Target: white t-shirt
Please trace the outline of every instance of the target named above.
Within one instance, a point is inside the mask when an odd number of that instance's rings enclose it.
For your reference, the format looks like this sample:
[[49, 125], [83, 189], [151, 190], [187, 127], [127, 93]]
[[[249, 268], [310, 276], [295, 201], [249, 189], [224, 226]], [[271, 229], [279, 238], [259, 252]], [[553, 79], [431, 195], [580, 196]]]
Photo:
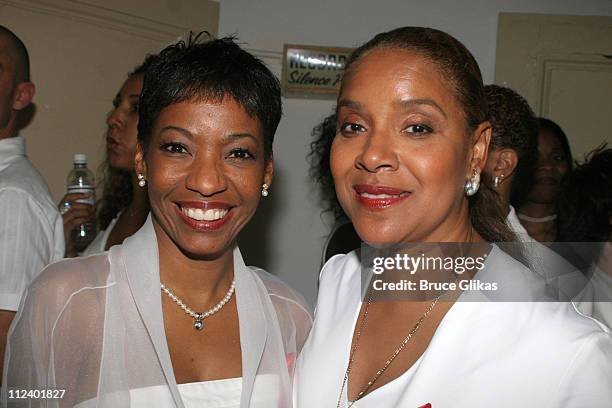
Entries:
[[[432, 408], [529, 407], [610, 407], [612, 403], [612, 337], [605, 327], [593, 320], [578, 314], [571, 303], [547, 302], [491, 302], [479, 292], [463, 294], [443, 318], [428, 347], [416, 363], [398, 378], [368, 394], [354, 404], [354, 408], [421, 407], [429, 403]], [[322, 270], [314, 325], [297, 363], [294, 384], [294, 402], [298, 408], [335, 407], [340, 396], [342, 408], [347, 406], [346, 391], [339, 396], [349, 358], [352, 336], [361, 305], [361, 266], [355, 250], [347, 255], [338, 255], [330, 259]], [[523, 285], [525, 290], [536, 293], [541, 289], [530, 287], [537, 281], [529, 271], [494, 245], [483, 270], [475, 276], [499, 276], [500, 280], [512, 278], [515, 285]], [[411, 321], [406, 327], [406, 332], [413, 326]]]
[[44, 180], [25, 155], [25, 140], [19, 136], [0, 140], [0, 310], [17, 311], [24, 290], [46, 265], [63, 257], [65, 250], [62, 219], [51, 196]]

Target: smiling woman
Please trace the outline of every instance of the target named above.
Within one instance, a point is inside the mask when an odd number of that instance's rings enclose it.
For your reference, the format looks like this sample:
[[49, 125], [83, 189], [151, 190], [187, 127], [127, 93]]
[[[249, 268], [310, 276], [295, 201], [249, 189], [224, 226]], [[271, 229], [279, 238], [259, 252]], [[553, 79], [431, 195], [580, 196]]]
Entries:
[[272, 179], [272, 140], [281, 115], [280, 90], [276, 78], [259, 60], [241, 49], [230, 38], [186, 45], [182, 42], [166, 48], [146, 71], [141, 96], [135, 169], [139, 188], [148, 191], [151, 214], [141, 229], [124, 243], [101, 255], [58, 263], [47, 268], [31, 286], [10, 339], [5, 382], [12, 389], [58, 388], [67, 390], [59, 406], [150, 407], [217, 406], [230, 407], [290, 407], [293, 364], [311, 326], [311, 313], [300, 295], [266, 272], [246, 266], [236, 245], [237, 235], [253, 216], [261, 197], [267, 195]]
[[[449, 249], [448, 243], [465, 243], [464, 247], [485, 259], [484, 267], [444, 273], [445, 279], [441, 285], [433, 272], [421, 267], [404, 274], [395, 267], [393, 277], [418, 280], [425, 289], [451, 287], [457, 281], [460, 291], [419, 292], [402, 298], [380, 295], [368, 282], [384, 278], [382, 274], [371, 278], [370, 249], [333, 256], [321, 270], [315, 322], [297, 364], [294, 397], [298, 407], [503, 407], [536, 406], [564, 407], [607, 406], [612, 399], [612, 341], [606, 329], [577, 313], [572, 304], [552, 302], [541, 296], [543, 284], [529, 269], [503, 251], [501, 241], [516, 239], [507, 227], [498, 200], [479, 179], [486, 162], [491, 133], [481, 75], [473, 56], [459, 41], [442, 31], [419, 27], [404, 27], [380, 34], [356, 50], [349, 58], [338, 98], [336, 132], [330, 147], [330, 165], [338, 200], [362, 241], [377, 250], [406, 255], [412, 246], [428, 251]], [[509, 286], [515, 291], [515, 297], [505, 297]]]

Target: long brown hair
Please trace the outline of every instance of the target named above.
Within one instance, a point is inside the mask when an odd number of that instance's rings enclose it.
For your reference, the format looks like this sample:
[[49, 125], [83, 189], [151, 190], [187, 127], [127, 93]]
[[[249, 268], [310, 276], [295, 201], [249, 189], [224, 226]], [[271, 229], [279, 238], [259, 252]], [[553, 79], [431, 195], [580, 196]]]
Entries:
[[[131, 202], [133, 197], [132, 176], [131, 172], [111, 167], [107, 155], [104, 161], [100, 166], [98, 170], [98, 189], [102, 189], [103, 193], [101, 199], [96, 202], [98, 229], [105, 230], [113, 219], [117, 216], [119, 212], [128, 207]], [[132, 71], [128, 75], [128, 79], [137, 75], [143, 75], [149, 66], [157, 59], [157, 55], [153, 54], [146, 56], [145, 60]]]

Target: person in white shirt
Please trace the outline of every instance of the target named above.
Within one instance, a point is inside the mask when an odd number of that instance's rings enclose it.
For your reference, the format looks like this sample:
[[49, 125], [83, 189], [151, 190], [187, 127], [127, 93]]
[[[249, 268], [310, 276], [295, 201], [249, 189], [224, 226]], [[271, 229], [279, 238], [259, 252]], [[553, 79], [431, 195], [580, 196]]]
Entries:
[[[147, 190], [151, 212], [143, 226], [133, 235], [101, 254], [59, 261], [46, 268], [25, 292], [23, 308], [17, 313], [7, 348], [5, 383], [8, 390], [64, 389], [66, 394], [56, 404], [61, 407], [200, 407], [251, 408], [290, 407], [294, 364], [312, 323], [309, 307], [300, 295], [269, 273], [245, 265], [237, 245], [237, 236], [253, 216], [262, 198], [268, 196], [273, 174], [272, 143], [282, 112], [280, 85], [276, 77], [261, 61], [238, 46], [231, 37], [204, 41], [197, 36], [166, 47], [145, 73], [138, 122], [138, 142], [135, 159], [138, 189]], [[15, 398], [4, 391], [0, 404], [31, 406], [38, 401]]]
[[18, 135], [18, 114], [29, 105], [35, 93], [35, 87], [29, 77], [29, 59], [26, 47], [14, 33], [4, 26], [0, 26], [0, 372], [3, 365], [5, 344], [9, 327], [19, 306], [23, 291], [46, 265], [63, 257], [64, 251], [64, 241], [61, 217], [51, 197], [46, 183], [27, 158], [25, 151], [25, 140]]
[[[431, 269], [417, 266], [398, 281], [382, 282], [400, 285], [386, 291], [377, 284], [386, 274], [368, 281], [377, 263], [363, 249], [331, 257], [321, 272], [314, 325], [296, 365], [294, 400], [298, 407], [400, 407], [461, 408], [538, 406], [574, 408], [610, 406], [612, 399], [612, 338], [605, 327], [577, 312], [571, 303], [547, 301], [542, 279], [506, 252], [503, 242], [517, 240], [507, 226], [497, 195], [480, 182], [480, 175], [486, 163], [491, 132], [480, 69], [470, 52], [458, 40], [439, 30], [419, 27], [405, 27], [379, 34], [353, 52], [346, 64], [337, 104], [337, 132], [330, 149], [331, 170], [339, 202], [361, 238], [375, 252], [391, 251], [401, 258], [412, 247], [422, 251], [420, 259], [445, 249], [452, 243], [465, 243], [462, 248], [470, 252], [484, 250], [478, 258], [485, 262], [468, 270], [446, 269], [446, 281], [432, 281]], [[409, 289], [415, 278], [424, 283], [458, 284], [460, 289], [423, 291]], [[468, 261], [465, 256], [450, 258], [456, 261]], [[445, 273], [441, 265], [432, 270]]]
[[[106, 148], [106, 159], [102, 166], [102, 178], [101, 182], [103, 186], [101, 199], [96, 203], [96, 223], [99, 231], [96, 237], [84, 251], [78, 255], [87, 256], [104, 252], [114, 245], [120, 244], [142, 227], [149, 213], [149, 205], [146, 190], [138, 188], [138, 181], [134, 166], [134, 159], [137, 142], [137, 130], [139, 106], [139, 100], [145, 72], [157, 56], [154, 54], [149, 56], [129, 74], [113, 100], [113, 108], [107, 117]], [[78, 213], [87, 215], [85, 208], [92, 206], [75, 202], [81, 197], [69, 193], [62, 200], [61, 209], [68, 202], [68, 209], [63, 216], [65, 229], [69, 231], [81, 222]], [[67, 256], [76, 256], [77, 253], [69, 248], [67, 252]], [[67, 247], [71, 247], [69, 239], [67, 234]]]

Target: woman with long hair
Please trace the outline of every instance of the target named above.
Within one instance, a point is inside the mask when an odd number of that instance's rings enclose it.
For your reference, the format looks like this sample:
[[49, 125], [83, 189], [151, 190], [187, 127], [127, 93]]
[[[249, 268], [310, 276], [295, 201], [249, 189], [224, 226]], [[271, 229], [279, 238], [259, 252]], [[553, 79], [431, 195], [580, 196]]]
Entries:
[[541, 242], [552, 242], [557, 240], [558, 199], [561, 192], [561, 186], [564, 178], [573, 168], [573, 160], [567, 136], [560, 126], [551, 120], [544, 118], [538, 118], [539, 125], [538, 148], [538, 157], [535, 174], [531, 190], [520, 207], [518, 213], [518, 217], [530, 236]]
[[[107, 117], [106, 148], [106, 156], [101, 168], [102, 197], [95, 205], [95, 215], [98, 234], [81, 255], [91, 255], [108, 250], [111, 246], [122, 243], [124, 239], [132, 235], [144, 224], [149, 211], [149, 206], [146, 191], [138, 188], [138, 182], [134, 168], [134, 158], [136, 150], [139, 101], [145, 72], [155, 59], [156, 55], [150, 55], [130, 73], [113, 100], [113, 108]], [[92, 221], [94, 207], [82, 201], [88, 198], [82, 194], [67, 194], [61, 201], [60, 210], [63, 214], [66, 244], [66, 256], [71, 257], [77, 255], [72, 243], [71, 232], [74, 227], [84, 222]]]
[[612, 399], [612, 339], [604, 327], [577, 313], [571, 303], [545, 302], [544, 285], [521, 261], [520, 251], [510, 255], [504, 242], [517, 240], [506, 225], [497, 194], [481, 181], [491, 137], [481, 73], [472, 55], [457, 39], [431, 28], [403, 27], [379, 35], [355, 50], [347, 62], [337, 102], [337, 133], [331, 145], [330, 164], [338, 200], [367, 248], [332, 257], [321, 270], [315, 322], [297, 364], [294, 395], [298, 407], [494, 407], [541, 406], [567, 407], [606, 406]]

